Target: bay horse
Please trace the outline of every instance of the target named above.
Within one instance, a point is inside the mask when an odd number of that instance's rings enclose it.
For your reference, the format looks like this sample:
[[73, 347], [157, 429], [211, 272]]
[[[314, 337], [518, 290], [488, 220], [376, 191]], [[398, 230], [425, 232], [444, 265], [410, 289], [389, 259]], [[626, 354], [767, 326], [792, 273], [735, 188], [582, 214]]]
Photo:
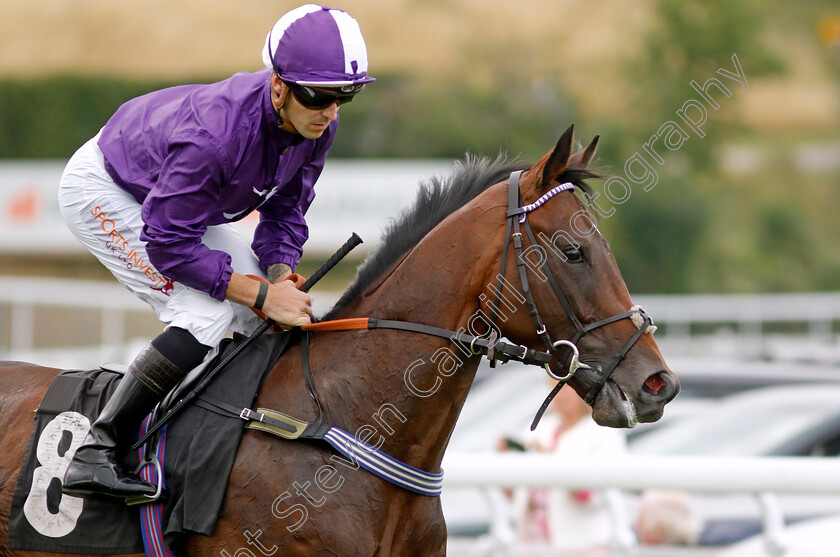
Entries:
[[[649, 325], [627, 318], [633, 303], [608, 246], [574, 189], [589, 191], [584, 179], [595, 175], [585, 169], [596, 150], [597, 136], [587, 148], [572, 154], [573, 127], [568, 128], [552, 151], [517, 176], [519, 194], [509, 195], [510, 175], [518, 166], [505, 157], [495, 159], [469, 158], [447, 179], [434, 178], [421, 188], [416, 204], [386, 229], [381, 247], [361, 267], [353, 284], [324, 319], [363, 317], [408, 321], [457, 331], [497, 327], [504, 338], [524, 347], [544, 350], [544, 339], [576, 339], [584, 365], [567, 382], [591, 403], [594, 421], [604, 426], [623, 427], [660, 419], [664, 405], [678, 393], [680, 383], [667, 367], [651, 334], [638, 334]], [[174, 549], [178, 555], [242, 557], [277, 554], [285, 556], [437, 556], [446, 554], [446, 530], [439, 497], [420, 495], [398, 487], [342, 460], [329, 447], [311, 442], [282, 440], [248, 429], [239, 447], [219, 519], [213, 536], [188, 536]], [[311, 333], [309, 350], [312, 384], [322, 406], [325, 421], [364, 438], [397, 459], [427, 472], [438, 473], [445, 449], [481, 359], [452, 348], [451, 340], [413, 332], [384, 329]], [[58, 370], [21, 363], [4, 363], [0, 369], [0, 519], [0, 556], [57, 554], [9, 551], [6, 540], [9, 506], [32, 425], [33, 413]], [[295, 344], [270, 370], [255, 405], [275, 409], [308, 421], [318, 412], [302, 377], [302, 344]], [[557, 350], [547, 371], [560, 377], [565, 358]], [[562, 183], [574, 183], [552, 197], [549, 193]], [[531, 212], [509, 207], [513, 199]], [[529, 237], [545, 245], [538, 250]]]

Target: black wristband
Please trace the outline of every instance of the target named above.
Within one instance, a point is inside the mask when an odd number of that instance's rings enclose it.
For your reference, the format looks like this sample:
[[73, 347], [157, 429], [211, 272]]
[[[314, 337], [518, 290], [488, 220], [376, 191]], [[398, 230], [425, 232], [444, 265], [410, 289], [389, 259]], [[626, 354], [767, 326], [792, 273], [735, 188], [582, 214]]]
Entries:
[[262, 310], [269, 288], [268, 284], [264, 282], [260, 282], [259, 291], [255, 302], [253, 307], [258, 310]]

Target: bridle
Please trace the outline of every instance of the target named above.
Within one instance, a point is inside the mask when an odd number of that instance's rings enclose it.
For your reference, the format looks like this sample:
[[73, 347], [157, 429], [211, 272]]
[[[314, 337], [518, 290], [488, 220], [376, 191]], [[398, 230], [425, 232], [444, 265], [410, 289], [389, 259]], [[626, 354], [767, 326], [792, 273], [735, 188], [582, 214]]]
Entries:
[[[531, 291], [523, 251], [523, 230], [532, 246], [539, 245], [528, 220], [528, 214], [559, 193], [575, 189], [574, 185], [567, 182], [554, 187], [533, 203], [523, 207], [519, 184], [523, 171], [516, 171], [510, 174], [509, 182], [508, 209], [506, 213], [506, 230], [495, 303], [491, 310], [491, 329], [496, 330], [497, 311], [501, 289], [507, 263], [509, 246], [512, 238], [523, 295], [537, 334], [551, 354], [557, 357], [560, 362], [569, 361], [567, 374], [560, 375], [550, 369], [549, 365], [545, 366], [547, 373], [558, 382], [542, 404], [531, 426], [534, 429], [551, 401], [563, 386], [581, 368], [592, 370], [600, 375], [599, 379], [589, 390], [583, 399], [590, 406], [605, 385], [614, 371], [643, 334], [655, 331], [652, 318], [638, 305], [625, 312], [584, 325], [578, 317], [548, 266], [548, 259], [543, 256], [540, 267], [576, 332], [572, 339], [553, 341], [541, 316]], [[600, 371], [579, 361], [578, 341], [590, 331], [624, 319], [631, 319], [638, 329], [620, 351], [613, 358], [604, 370]], [[562, 347], [566, 353], [559, 357], [557, 352]]]

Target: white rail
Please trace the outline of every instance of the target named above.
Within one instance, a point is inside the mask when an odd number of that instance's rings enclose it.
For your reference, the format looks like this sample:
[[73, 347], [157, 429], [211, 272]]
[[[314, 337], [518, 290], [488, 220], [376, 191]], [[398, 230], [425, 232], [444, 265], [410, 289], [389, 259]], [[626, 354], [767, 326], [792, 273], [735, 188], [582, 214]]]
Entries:
[[[0, 355], [4, 352], [3, 347], [9, 347], [3, 357], [31, 360], [35, 359], [49, 365], [91, 365], [98, 361], [120, 357], [125, 351], [124, 347], [131, 339], [127, 338], [126, 317], [131, 311], [150, 311], [146, 305], [115, 282], [23, 277], [0, 277], [0, 307], [9, 307], [9, 327], [8, 340], [0, 338]], [[54, 361], [47, 362], [35, 352], [37, 327], [36, 312], [37, 308], [95, 310], [100, 311], [99, 338], [92, 336], [86, 346], [61, 350]]]
[[758, 458], [669, 456], [665, 457], [631, 456], [608, 460], [582, 456], [571, 461], [548, 454], [487, 453], [455, 453], [446, 455], [442, 466], [445, 471], [445, 487], [547, 487], [573, 489], [597, 489], [616, 488], [625, 490], [672, 489], [700, 492], [755, 493], [768, 491], [791, 494], [840, 494], [840, 475], [837, 458], [762, 457]]
[[840, 363], [840, 343], [837, 332], [840, 321], [840, 293], [830, 292], [810, 293], [756, 294], [643, 295], [634, 297], [653, 317], [657, 325], [666, 325], [657, 334], [657, 340], [669, 353], [682, 355], [732, 357], [743, 359], [801, 360], [828, 363]]
[[[154, 323], [154, 315], [149, 307], [115, 281], [94, 281], [88, 280], [0, 276], [0, 317], [4, 309], [8, 310], [8, 331], [5, 337], [0, 336], [0, 358], [32, 360], [44, 364], [70, 367], [96, 365], [104, 360], [124, 361], [138, 351], [137, 339], [128, 338], [127, 321], [133, 313]], [[44, 316], [35, 310], [44, 309], [64, 309], [93, 310], [99, 312], [99, 335], [86, 335], [87, 341], [81, 346], [69, 348], [44, 347], [44, 342], [35, 343], [39, 325], [43, 325]], [[316, 312], [324, 312], [335, 302], [337, 295], [329, 292], [313, 295], [313, 306]], [[75, 326], [75, 322], [71, 321], [66, 326]], [[0, 332], [4, 327], [0, 321]]]
[[644, 306], [647, 311], [654, 315], [655, 321], [672, 324], [711, 323], [731, 322], [735, 323], [804, 322], [822, 324], [840, 320], [840, 293], [832, 292], [816, 292], [812, 293], [750, 294], [638, 295], [635, 300]]
[[[762, 517], [765, 556], [775, 557], [788, 555], [789, 545], [786, 540], [784, 515], [777, 496], [783, 494], [808, 495], [840, 495], [840, 477], [836, 458], [756, 457], [660, 457], [630, 456], [608, 460], [582, 456], [572, 461], [558, 458], [554, 455], [531, 453], [450, 453], [445, 456], [442, 466], [445, 472], [444, 490], [458, 488], [476, 488], [484, 490], [493, 515], [490, 528], [492, 555], [518, 555], [510, 523], [511, 513], [505, 498], [500, 495], [500, 489], [521, 487], [532, 488], [587, 489], [605, 490], [613, 521], [612, 546], [617, 556], [645, 555], [645, 550], [636, 546], [625, 499], [620, 491], [671, 490], [695, 493], [745, 494], [754, 496]], [[697, 550], [687, 549], [684, 553], [675, 548], [668, 556], [700, 554]]]
[[[840, 293], [828, 292], [810, 293], [768, 294], [744, 294], [640, 295], [633, 298], [652, 314], [657, 324], [676, 325], [719, 323], [811, 323], [816, 327], [827, 323], [840, 322]], [[0, 303], [14, 302], [56, 306], [113, 309], [137, 309], [145, 306], [115, 282], [65, 279], [0, 276]]]
[[[666, 325], [656, 336], [665, 351], [672, 354], [771, 359], [806, 359], [833, 363], [840, 362], [840, 340], [835, 330], [840, 324], [840, 293], [823, 293], [728, 295], [645, 295], [636, 297], [635, 301], [645, 307], [659, 325]], [[35, 345], [37, 308], [75, 308], [101, 311], [100, 338], [91, 338], [87, 351], [98, 345], [114, 347], [132, 340], [126, 338], [126, 314], [133, 311], [149, 312], [147, 307], [115, 282], [0, 276], [0, 317], [4, 308], [9, 308], [9, 331], [0, 340], [0, 355], [31, 354]], [[795, 324], [802, 333], [791, 338], [767, 335], [765, 324]], [[319, 292], [312, 298], [318, 313], [325, 312], [336, 299], [336, 294]], [[696, 325], [707, 326], [704, 334], [697, 335]]]
[[72, 279], [0, 276], [0, 303], [35, 306], [71, 307], [114, 310], [118, 311], [142, 309], [148, 307], [115, 281], [110, 282]]

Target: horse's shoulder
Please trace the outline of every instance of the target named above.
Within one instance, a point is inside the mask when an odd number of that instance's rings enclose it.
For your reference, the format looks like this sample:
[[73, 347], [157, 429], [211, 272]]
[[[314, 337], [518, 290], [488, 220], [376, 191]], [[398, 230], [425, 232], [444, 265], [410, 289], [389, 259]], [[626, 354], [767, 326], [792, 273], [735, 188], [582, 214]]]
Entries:
[[[5, 408], [11, 411], [19, 405], [35, 409], [51, 383], [61, 370], [18, 361], [0, 361], [0, 409]], [[31, 418], [31, 413], [27, 413], [27, 418]]]
[[[0, 366], [0, 422], [3, 426], [0, 430], [0, 507], [8, 509], [20, 465], [33, 425], [34, 413], [52, 381], [60, 370], [22, 362], [11, 362], [1, 361]], [[0, 522], [0, 543], [7, 526]]]
[[56, 375], [62, 370], [59, 369], [46, 367], [26, 362], [18, 361], [0, 361], [0, 372], [13, 371], [21, 371], [42, 374], [48, 374], [54, 377]]
[[13, 384], [21, 381], [26, 382], [31, 386], [38, 384], [49, 385], [51, 382], [62, 370], [19, 361], [0, 361], [0, 385], [4, 385]]

